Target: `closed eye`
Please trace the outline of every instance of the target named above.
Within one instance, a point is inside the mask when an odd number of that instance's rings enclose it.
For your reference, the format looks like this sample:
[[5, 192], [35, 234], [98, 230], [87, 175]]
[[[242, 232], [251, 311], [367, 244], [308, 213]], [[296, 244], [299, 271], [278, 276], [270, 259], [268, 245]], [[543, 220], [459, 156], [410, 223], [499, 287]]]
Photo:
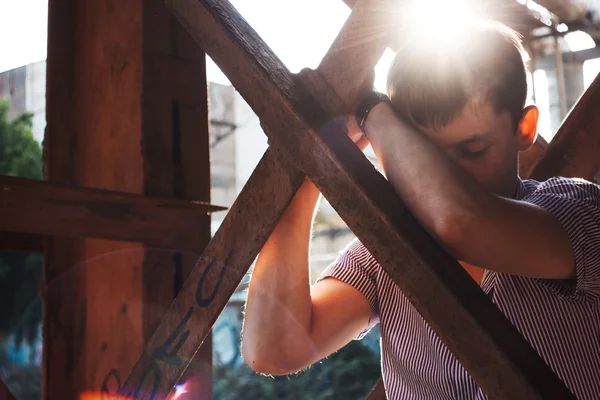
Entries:
[[482, 140], [474, 139], [459, 143], [455, 148], [457, 155], [462, 158], [467, 159], [472, 159], [477, 158], [483, 156], [487, 152], [489, 148], [489, 144]]

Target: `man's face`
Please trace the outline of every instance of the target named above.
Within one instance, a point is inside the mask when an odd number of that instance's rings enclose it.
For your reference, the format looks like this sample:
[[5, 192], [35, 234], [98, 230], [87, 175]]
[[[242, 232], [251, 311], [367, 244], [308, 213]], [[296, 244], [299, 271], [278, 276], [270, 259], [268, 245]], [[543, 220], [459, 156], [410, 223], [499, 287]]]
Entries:
[[469, 105], [450, 123], [446, 126], [435, 130], [423, 127], [422, 131], [428, 136], [471, 176], [489, 190], [501, 196], [511, 197], [515, 194], [518, 169], [519, 135], [514, 129], [509, 111], [497, 113], [491, 103], [482, 103], [474, 107]]

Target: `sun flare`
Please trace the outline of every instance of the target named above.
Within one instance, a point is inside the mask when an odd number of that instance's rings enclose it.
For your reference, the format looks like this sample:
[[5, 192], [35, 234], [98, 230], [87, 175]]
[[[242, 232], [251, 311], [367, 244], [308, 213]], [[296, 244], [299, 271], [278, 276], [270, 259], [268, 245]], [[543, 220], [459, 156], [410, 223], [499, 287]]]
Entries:
[[446, 46], [461, 40], [464, 36], [467, 27], [482, 21], [475, 11], [475, 7], [471, 0], [456, 0], [452, 1], [444, 0], [414, 0], [407, 2], [400, 2], [398, 12], [403, 27], [401, 35], [409, 35], [412, 40], [417, 40], [426, 45]]

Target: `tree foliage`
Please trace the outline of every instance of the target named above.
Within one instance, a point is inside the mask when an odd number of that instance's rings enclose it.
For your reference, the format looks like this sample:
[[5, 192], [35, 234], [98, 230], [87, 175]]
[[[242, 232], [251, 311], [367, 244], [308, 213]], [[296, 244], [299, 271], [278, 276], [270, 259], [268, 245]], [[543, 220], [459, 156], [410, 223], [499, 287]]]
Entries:
[[[41, 321], [41, 304], [37, 296], [38, 288], [42, 278], [42, 255], [34, 253], [14, 252], [0, 252], [0, 334], [16, 333], [18, 340], [24, 338], [31, 342], [35, 339], [39, 322]], [[42, 179], [42, 150], [40, 144], [34, 139], [32, 131], [32, 115], [28, 113], [23, 114], [11, 120], [8, 115], [10, 108], [8, 102], [0, 100], [0, 175], [17, 176], [34, 179]]]
[[287, 376], [270, 377], [258, 374], [248, 368], [245, 364], [235, 368], [220, 366], [213, 367], [214, 400], [273, 399], [298, 400], [329, 399], [360, 400], [365, 399], [381, 375], [379, 356], [357, 341], [351, 341], [348, 345], [328, 358], [299, 373]]
[[8, 102], [4, 100], [0, 100], [0, 174], [12, 176], [16, 176], [34, 179], [42, 179], [43, 175], [42, 149], [39, 143], [34, 139], [32, 129], [32, 113], [25, 113], [11, 120], [8, 116], [10, 106]]

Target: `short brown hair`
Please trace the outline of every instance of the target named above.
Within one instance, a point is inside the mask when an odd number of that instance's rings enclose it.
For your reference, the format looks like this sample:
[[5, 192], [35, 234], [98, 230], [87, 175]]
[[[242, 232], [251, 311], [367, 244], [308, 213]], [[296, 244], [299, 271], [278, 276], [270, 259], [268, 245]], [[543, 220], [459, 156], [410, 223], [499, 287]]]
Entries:
[[473, 24], [464, 40], [451, 46], [424, 46], [418, 40], [408, 40], [397, 53], [389, 70], [387, 84], [388, 94], [397, 112], [411, 123], [434, 128], [446, 126], [469, 104], [477, 104], [482, 101], [491, 101], [497, 112], [509, 111], [516, 129], [521, 118], [527, 95], [526, 64], [526, 54], [521, 43], [521, 37], [513, 30], [503, 25], [495, 23]]

